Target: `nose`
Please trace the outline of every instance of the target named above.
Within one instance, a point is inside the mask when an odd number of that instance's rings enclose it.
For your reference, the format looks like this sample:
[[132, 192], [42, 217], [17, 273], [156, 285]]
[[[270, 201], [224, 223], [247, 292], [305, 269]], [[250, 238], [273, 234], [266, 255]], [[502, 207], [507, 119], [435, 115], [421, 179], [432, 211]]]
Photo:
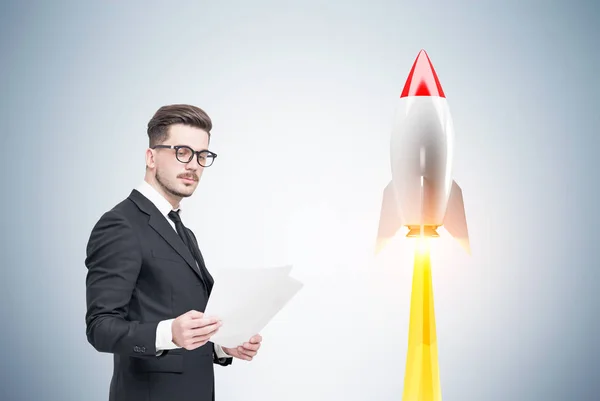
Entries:
[[197, 161], [196, 157], [193, 157], [191, 161], [185, 164], [186, 168], [186, 170], [194, 171], [198, 170], [198, 169], [200, 166]]

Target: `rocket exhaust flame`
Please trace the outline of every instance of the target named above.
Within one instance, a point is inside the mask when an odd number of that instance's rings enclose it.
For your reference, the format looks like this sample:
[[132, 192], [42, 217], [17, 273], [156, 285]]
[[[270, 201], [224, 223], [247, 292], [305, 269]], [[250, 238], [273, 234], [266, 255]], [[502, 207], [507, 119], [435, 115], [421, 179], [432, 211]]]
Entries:
[[419, 238], [415, 251], [410, 313], [408, 344], [403, 394], [402, 401], [441, 401], [441, 393], [438, 358], [438, 351], [436, 329], [433, 291], [429, 247], [427, 238]]

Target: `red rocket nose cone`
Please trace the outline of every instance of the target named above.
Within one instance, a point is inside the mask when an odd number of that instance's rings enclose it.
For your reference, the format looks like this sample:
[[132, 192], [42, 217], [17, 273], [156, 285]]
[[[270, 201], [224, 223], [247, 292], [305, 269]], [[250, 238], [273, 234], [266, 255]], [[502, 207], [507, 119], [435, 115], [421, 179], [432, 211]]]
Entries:
[[421, 50], [416, 59], [409, 74], [403, 90], [400, 97], [415, 96], [437, 96], [445, 98], [445, 95], [442, 88], [435, 71], [425, 50]]

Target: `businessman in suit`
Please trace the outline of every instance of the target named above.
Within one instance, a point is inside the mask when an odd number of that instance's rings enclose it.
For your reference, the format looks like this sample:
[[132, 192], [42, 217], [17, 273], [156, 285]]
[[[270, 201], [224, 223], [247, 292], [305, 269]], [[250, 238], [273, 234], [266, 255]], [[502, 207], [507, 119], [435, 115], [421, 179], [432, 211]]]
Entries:
[[205, 263], [194, 233], [183, 224], [180, 201], [194, 193], [204, 169], [212, 164], [217, 155], [209, 150], [211, 119], [202, 109], [189, 105], [168, 105], [160, 108], [148, 123], [149, 146], [145, 153], [146, 169], [144, 180], [122, 201], [102, 215], [93, 228], [88, 242], [85, 263], [88, 269], [86, 280], [86, 332], [88, 341], [98, 352], [113, 353], [113, 372], [109, 394], [109, 401], [209, 401], [215, 399], [214, 382], [214, 365], [228, 366], [234, 358], [250, 361], [260, 348], [262, 337], [258, 334], [236, 348], [222, 347], [210, 341], [221, 325], [217, 316], [203, 315], [214, 281]]

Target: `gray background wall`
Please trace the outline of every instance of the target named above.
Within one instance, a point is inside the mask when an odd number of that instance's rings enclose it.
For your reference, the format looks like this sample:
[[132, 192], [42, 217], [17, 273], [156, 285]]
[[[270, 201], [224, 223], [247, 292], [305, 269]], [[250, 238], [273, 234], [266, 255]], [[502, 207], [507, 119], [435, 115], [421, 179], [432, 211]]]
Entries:
[[594, 2], [427, 2], [368, 1], [321, 5], [314, 1], [281, 2], [26, 2], [3, 2], [0, 6], [0, 105], [2, 192], [2, 238], [0, 398], [4, 400], [107, 400], [112, 357], [95, 352], [85, 339], [85, 247], [91, 228], [102, 213], [126, 196], [143, 177], [146, 123], [162, 104], [188, 102], [204, 108], [214, 120], [212, 147], [220, 156], [204, 176], [196, 196], [186, 201], [187, 221], [198, 237], [210, 269], [294, 264], [293, 274], [306, 286], [263, 332], [264, 346], [257, 360], [216, 370], [220, 400], [400, 400], [404, 377], [412, 267], [412, 244], [400, 236], [378, 259], [371, 256], [383, 188], [389, 180], [389, 135], [393, 111], [411, 65], [421, 47], [429, 53], [448, 98], [456, 130], [454, 177], [463, 188], [473, 251], [471, 258], [443, 231], [433, 250], [433, 274], [443, 400], [595, 400], [600, 390], [597, 233], [599, 195], [596, 156], [600, 144], [598, 111], [600, 12]]

